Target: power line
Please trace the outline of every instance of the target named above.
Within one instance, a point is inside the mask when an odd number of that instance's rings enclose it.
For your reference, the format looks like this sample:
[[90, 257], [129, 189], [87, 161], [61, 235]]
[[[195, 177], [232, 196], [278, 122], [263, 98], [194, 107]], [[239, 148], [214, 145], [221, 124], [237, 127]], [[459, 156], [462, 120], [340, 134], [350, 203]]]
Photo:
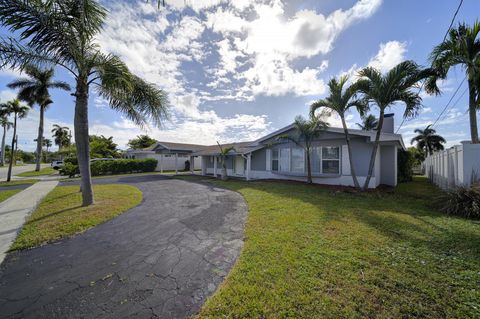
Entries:
[[[458, 103], [468, 90], [468, 88], [467, 86], [459, 97], [455, 102], [456, 103], [452, 104], [449, 111], [445, 113], [445, 114], [441, 120], [441, 121], [445, 120], [448, 114]], [[433, 127], [435, 124], [432, 125], [432, 126]]]
[[[451, 97], [448, 102], [445, 106], [442, 111], [439, 115], [435, 121], [432, 125], [432, 127], [436, 125], [440, 118], [449, 106], [452, 101], [465, 81], [466, 80], [466, 76], [465, 76], [460, 84], [457, 88], [454, 93]], [[458, 101], [457, 99], [457, 101], [456, 104]]]
[[[443, 38], [442, 42], [444, 42], [446, 39], [450, 31], [457, 16], [462, 5], [464, 0], [460, 0], [459, 4], [452, 18], [448, 28]], [[397, 128], [396, 132], [397, 134], [405, 122], [406, 118], [404, 117], [399, 127]], [[418, 93], [419, 94], [423, 88], [425, 83], [426, 82], [423, 82], [420, 87]], [[436, 60], [438, 56], [435, 56], [434, 61]], [[460, 85], [456, 91], [457, 92], [461, 85], [460, 83]], [[445, 107], [441, 114], [444, 112], [446, 107]], [[456, 93], [452, 96], [452, 100], [455, 95]], [[450, 102], [446, 104], [448, 105]], [[437, 118], [436, 123], [438, 120]]]

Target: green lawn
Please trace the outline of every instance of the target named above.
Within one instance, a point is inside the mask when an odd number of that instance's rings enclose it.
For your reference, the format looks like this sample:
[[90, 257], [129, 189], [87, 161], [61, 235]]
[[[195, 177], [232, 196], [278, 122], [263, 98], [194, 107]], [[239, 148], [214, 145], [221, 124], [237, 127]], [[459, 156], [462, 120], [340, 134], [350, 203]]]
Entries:
[[33, 184], [39, 181], [36, 179], [23, 179], [21, 180], [13, 180], [9, 182], [3, 181], [4, 182], [0, 182], [0, 186], [13, 186], [18, 185]]
[[21, 189], [16, 189], [12, 190], [4, 190], [0, 191], [0, 202], [2, 202], [18, 193], [22, 191]]
[[43, 167], [45, 168], [41, 168], [40, 171], [30, 171], [21, 173], [16, 175], [16, 176], [25, 177], [33, 177], [37, 176], [50, 175], [56, 172], [57, 171], [50, 167]]
[[[206, 303], [199, 314], [198, 318], [480, 318], [480, 222], [445, 216], [429, 206], [439, 191], [422, 179], [398, 187], [395, 192], [347, 193], [319, 186], [285, 182], [263, 182], [221, 181], [208, 179], [207, 182], [237, 191], [243, 195], [250, 207], [245, 233], [245, 246], [238, 261], [221, 287]], [[186, 179], [202, 180], [194, 177], [178, 177]]]
[[142, 193], [138, 188], [128, 185], [111, 184], [109, 185], [94, 185], [95, 199], [95, 205], [85, 207], [81, 207], [81, 194], [78, 186], [61, 186], [57, 187], [45, 197], [39, 206], [28, 219], [10, 250], [17, 250], [24, 249], [36, 246], [68, 236], [77, 234], [108, 220], [138, 205], [142, 199]]

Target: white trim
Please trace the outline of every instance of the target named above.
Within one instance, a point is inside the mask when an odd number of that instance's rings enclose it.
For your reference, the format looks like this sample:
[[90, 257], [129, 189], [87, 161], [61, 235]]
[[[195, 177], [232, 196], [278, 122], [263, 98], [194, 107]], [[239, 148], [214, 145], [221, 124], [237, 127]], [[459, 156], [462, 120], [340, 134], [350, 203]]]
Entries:
[[271, 155], [271, 149], [269, 148], [267, 149], [266, 150], [266, 171], [271, 171], [271, 162], [272, 158]]

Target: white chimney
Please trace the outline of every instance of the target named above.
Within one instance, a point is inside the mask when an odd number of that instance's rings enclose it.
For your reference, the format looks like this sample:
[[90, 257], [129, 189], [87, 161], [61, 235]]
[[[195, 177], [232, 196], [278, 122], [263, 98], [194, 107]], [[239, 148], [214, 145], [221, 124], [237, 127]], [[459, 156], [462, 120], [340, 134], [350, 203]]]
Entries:
[[384, 114], [384, 120], [382, 128], [382, 132], [387, 133], [394, 133], [394, 113]]

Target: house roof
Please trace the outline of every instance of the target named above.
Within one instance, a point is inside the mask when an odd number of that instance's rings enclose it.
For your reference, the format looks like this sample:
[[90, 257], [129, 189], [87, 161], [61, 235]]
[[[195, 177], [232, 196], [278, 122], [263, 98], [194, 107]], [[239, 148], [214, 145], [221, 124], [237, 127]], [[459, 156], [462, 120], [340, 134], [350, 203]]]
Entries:
[[[398, 134], [382, 132], [380, 136], [380, 142], [398, 142], [403, 149], [406, 149], [403, 139], [401, 134]], [[358, 129], [350, 129], [349, 127], [348, 131], [349, 135], [364, 136], [370, 139], [370, 142], [374, 142], [376, 137], [376, 130], [367, 131]], [[288, 131], [295, 128], [293, 122], [292, 124], [271, 133], [259, 139], [254, 142], [256, 144], [260, 144], [265, 141], [275, 136], [279, 135]], [[344, 129], [335, 127], [329, 127], [324, 130], [327, 132], [337, 133], [344, 134]]]
[[[235, 143], [221, 144], [221, 147], [224, 148], [232, 147], [235, 149], [229, 153], [230, 155], [241, 154], [249, 153], [257, 149], [265, 147], [263, 145], [260, 147], [257, 145], [253, 145], [253, 142], [249, 141], [250, 142], [241, 142]], [[218, 145], [211, 145], [205, 147], [198, 151], [191, 155], [197, 156], [220, 155], [220, 149]]]
[[186, 151], [194, 152], [204, 148], [207, 146], [205, 145], [193, 144], [179, 143], [167, 142], [159, 141], [147, 149], [152, 151], [158, 148], [159, 146], [169, 150]]

